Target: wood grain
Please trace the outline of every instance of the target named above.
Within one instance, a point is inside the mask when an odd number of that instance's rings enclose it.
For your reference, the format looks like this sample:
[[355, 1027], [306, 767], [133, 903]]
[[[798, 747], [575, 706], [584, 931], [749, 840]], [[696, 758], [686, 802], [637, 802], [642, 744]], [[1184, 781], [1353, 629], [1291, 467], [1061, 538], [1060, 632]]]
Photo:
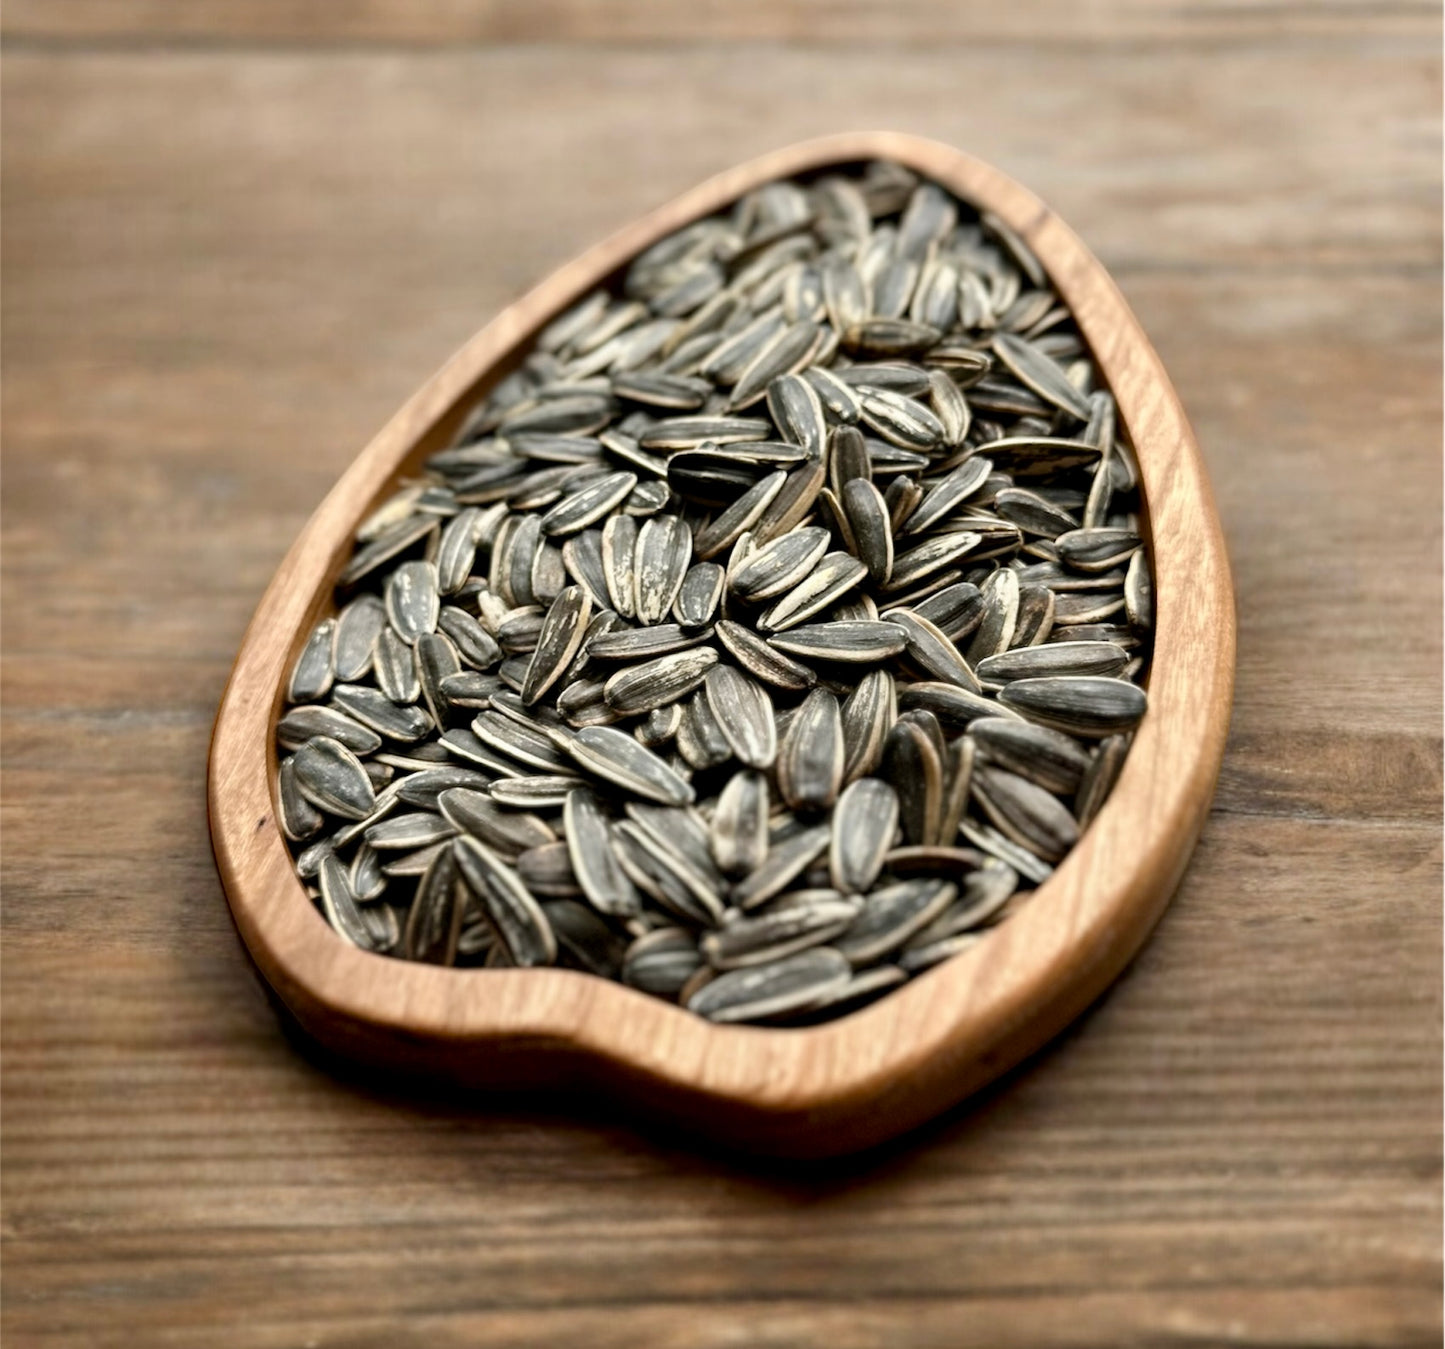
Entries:
[[[1438, 19], [1332, 6], [1353, 36], [1321, 36], [1302, 8], [1242, 17], [1232, 45], [1140, 44], [1104, 7], [1098, 35], [1073, 45], [918, 49], [903, 80], [865, 51], [810, 46], [613, 51], [346, 52], [29, 50], [5, 58], [3, 866], [3, 1338], [13, 1345], [596, 1344], [1438, 1344], [1440, 1336], [1440, 400]], [[1064, 1041], [908, 1146], [839, 1167], [759, 1170], [588, 1114], [373, 1092], [320, 1070], [289, 1045], [241, 957], [209, 859], [202, 799], [206, 734], [246, 617], [312, 507], [381, 422], [480, 321], [583, 245], [712, 171], [779, 142], [842, 126], [886, 122], [954, 142], [995, 161], [1055, 203], [1117, 276], [1174, 378], [1210, 464], [1239, 589], [1240, 658], [1233, 733], [1211, 822], [1170, 914], [1124, 979]], [[967, 88], [1008, 89], [1005, 115], [959, 96]], [[543, 228], [498, 205], [519, 192], [538, 204]]]
[[928, 47], [940, 44], [1025, 43], [1032, 49], [1067, 41], [1095, 44], [1183, 41], [1234, 44], [1287, 37], [1431, 36], [1439, 13], [1421, 0], [1385, 0], [1366, 9], [1347, 0], [1287, 0], [1283, 3], [1240, 3], [1236, 0], [1096, 0], [1086, 5], [1058, 5], [1049, 0], [1017, 0], [1006, 6], [941, 5], [918, 0], [731, 0], [726, 4], [675, 4], [665, 0], [460, 0], [331, 0], [320, 6], [276, 0], [8, 0], [0, 29], [6, 36], [71, 41], [210, 43], [232, 41], [327, 43], [587, 42], [609, 45], [734, 40], [784, 40], [836, 45], [866, 43]]

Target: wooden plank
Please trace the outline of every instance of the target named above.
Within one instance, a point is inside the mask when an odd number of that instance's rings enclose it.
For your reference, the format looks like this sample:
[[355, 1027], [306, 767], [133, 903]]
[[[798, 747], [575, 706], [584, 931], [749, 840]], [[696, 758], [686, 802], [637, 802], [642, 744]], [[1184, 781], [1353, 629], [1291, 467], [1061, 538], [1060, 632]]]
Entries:
[[[485, 1312], [499, 1333], [508, 1316], [673, 1305], [680, 1325], [694, 1325], [698, 1304], [885, 1299], [897, 1327], [912, 1293], [940, 1301], [1117, 1298], [1116, 1316], [1137, 1327], [1229, 1290], [1243, 1302], [1292, 1289], [1321, 1316], [1312, 1288], [1357, 1287], [1351, 1323], [1388, 1344], [1427, 1312], [1439, 1216], [1421, 1185], [1438, 1160], [1438, 1033], [1411, 1009], [1438, 972], [1438, 830], [1218, 817], [1166, 922], [1127, 976], [1077, 1029], [972, 1111], [955, 1112], [906, 1146], [832, 1170], [756, 1171], [632, 1135], [603, 1117], [572, 1124], [560, 1108], [475, 1113], [462, 1102], [359, 1091], [324, 1075], [286, 1048], [243, 965], [214, 887], [194, 909], [189, 845], [145, 876], [90, 864], [114, 891], [113, 932], [90, 934], [88, 969], [44, 932], [10, 935], [5, 970], [7, 1284], [7, 1330], [50, 1329], [74, 1340], [121, 1315], [134, 1333], [203, 1334], [265, 1286], [267, 1300], [227, 1342], [265, 1344], [286, 1325], [348, 1317], [403, 1331], [428, 1312], [457, 1335]], [[134, 932], [123, 918], [127, 900], [170, 914], [171, 931]], [[200, 835], [198, 818], [176, 835], [182, 845]], [[1340, 874], [1342, 838], [1357, 868]]]
[[905, 45], [1025, 43], [1033, 48], [1067, 42], [1111, 44], [1184, 41], [1245, 42], [1345, 36], [1420, 36], [1437, 41], [1439, 8], [1416, 0], [1398, 0], [1365, 8], [1347, 1], [1239, 4], [1234, 0], [1155, 4], [1150, 0], [1105, 0], [1085, 5], [1058, 4], [1051, 0], [1019, 0], [1007, 6], [939, 6], [924, 0], [749, 0], [681, 5], [662, 0], [629, 0], [601, 5], [581, 0], [332, 0], [325, 5], [301, 6], [279, 0], [9, 0], [1, 29], [6, 36], [86, 42], [247, 41], [313, 43], [589, 42], [603, 44], [740, 40]]
[[[1439, 267], [1439, 52], [1424, 44], [1248, 55], [1216, 62], [1173, 47], [1141, 61], [1133, 52], [924, 52], [911, 59], [907, 81], [866, 52], [764, 47], [742, 60], [724, 48], [616, 52], [605, 59], [571, 48], [462, 51], [408, 56], [346, 53], [309, 58], [288, 54], [7, 55], [6, 66], [7, 276], [22, 287], [36, 248], [55, 260], [58, 294], [87, 305], [83, 335], [64, 311], [38, 314], [23, 293], [11, 299], [14, 318], [34, 317], [26, 359], [58, 340], [76, 358], [101, 337], [152, 340], [135, 319], [156, 287], [225, 308], [233, 323], [270, 322], [283, 304], [296, 339], [321, 326], [330, 338], [362, 312], [383, 333], [416, 313], [412, 294], [395, 286], [396, 267], [425, 289], [444, 281], [459, 341], [479, 309], [494, 310], [585, 246], [711, 174], [772, 147], [849, 126], [879, 124], [939, 138], [993, 162], [1053, 204], [1118, 276], [1164, 268], [1310, 269]], [[246, 251], [256, 267], [236, 289], [214, 268], [218, 247]], [[1026, 89], [1004, 126], [991, 101], [960, 98], [959, 89]], [[649, 90], [668, 89], [670, 117], [659, 124]], [[95, 209], [97, 189], [126, 225]]]
[[[1439, 1341], [1440, 977], [1439, 64], [1434, 7], [1158, 7], [1147, 51], [1112, 6], [1067, 7], [1068, 41], [1022, 45], [1033, 8], [995, 7], [989, 36], [911, 55], [907, 81], [872, 51], [693, 47], [432, 52], [10, 54], [5, 61], [3, 830], [4, 1334], [14, 1344], [876, 1344], [1429, 1343]], [[1240, 592], [1240, 665], [1234, 729], [1215, 814], [1179, 898], [1135, 966], [1075, 1032], [968, 1110], [879, 1156], [823, 1170], [746, 1168], [572, 1104], [466, 1102], [349, 1086], [291, 1048], [239, 952], [206, 845], [201, 772], [223, 676], [260, 590], [315, 501], [386, 416], [490, 313], [581, 246], [715, 169], [785, 139], [869, 121], [903, 126], [977, 149], [1053, 201], [1118, 276], [1175, 379], [1210, 463]], [[180, 10], [110, 7], [77, 41], [182, 42]], [[390, 10], [329, 7], [324, 43], [423, 40]], [[196, 38], [282, 40], [263, 10], [195, 7]], [[448, 39], [475, 11], [408, 10]], [[1007, 117], [958, 97], [966, 89], [1011, 90]], [[733, 6], [672, 23], [742, 23], [749, 10]]]

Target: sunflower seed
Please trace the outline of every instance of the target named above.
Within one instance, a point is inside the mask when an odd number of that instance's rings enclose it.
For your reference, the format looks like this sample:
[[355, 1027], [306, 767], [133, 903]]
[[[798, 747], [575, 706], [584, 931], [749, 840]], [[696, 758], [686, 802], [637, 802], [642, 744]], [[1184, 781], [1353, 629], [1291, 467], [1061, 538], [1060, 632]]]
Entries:
[[441, 609], [437, 626], [451, 641], [461, 659], [477, 670], [489, 670], [502, 659], [502, 650], [495, 640], [477, 620], [463, 610], [454, 606], [446, 606]]
[[552, 603], [544, 620], [537, 646], [532, 655], [522, 689], [522, 701], [529, 706], [536, 703], [559, 679], [572, 661], [580, 645], [591, 611], [591, 599], [580, 585], [564, 588]]
[[905, 395], [890, 391], [865, 387], [861, 392], [861, 420], [891, 444], [907, 450], [927, 452], [945, 442], [946, 433], [943, 425], [927, 405]]
[[324, 735], [313, 736], [298, 749], [293, 758], [297, 787], [303, 796], [322, 811], [348, 819], [361, 820], [370, 815], [376, 804], [376, 796], [370, 780], [356, 755], [335, 739]]
[[[497, 765], [500, 772], [507, 776], [517, 776], [524, 767], [550, 774], [566, 770], [568, 766], [561, 753], [548, 737], [538, 729], [531, 728], [501, 714], [499, 710], [490, 710], [479, 714], [472, 722], [471, 731], [484, 750], [496, 751], [492, 759], [480, 759], [473, 755], [474, 761]], [[445, 737], [451, 748], [459, 742], [449, 731]]]
[[1104, 737], [1079, 780], [1075, 801], [1075, 812], [1081, 831], [1093, 820], [1116, 782], [1129, 748], [1131, 737], [1126, 734]]
[[777, 595], [797, 585], [812, 573], [826, 554], [829, 538], [828, 531], [820, 528], [800, 528], [758, 548], [729, 578], [729, 588], [744, 601], [757, 602]]
[[733, 756], [730, 747], [708, 706], [705, 693], [699, 690], [688, 701], [683, 710], [676, 734], [676, 750], [682, 761], [690, 769], [706, 769], [726, 762]]
[[711, 522], [694, 535], [694, 552], [701, 559], [709, 559], [733, 545], [742, 534], [753, 527], [778, 496], [788, 478], [787, 472], [776, 470], [759, 479]]
[[958, 891], [955, 884], [937, 879], [906, 880], [875, 890], [866, 896], [863, 907], [847, 930], [836, 939], [833, 946], [855, 966], [867, 965], [902, 947], [914, 933], [933, 921], [952, 903]]
[[601, 537], [601, 556], [610, 606], [621, 618], [630, 619], [636, 616], [636, 593], [634, 571], [638, 526], [635, 517], [620, 515], [609, 519], [603, 529]]
[[724, 909], [722, 898], [707, 879], [675, 851], [659, 844], [655, 837], [630, 820], [615, 826], [612, 831], [613, 845], [621, 867], [646, 894], [670, 913], [692, 925], [709, 927], [721, 922]]
[[1111, 642], [1078, 641], [1065, 643], [1019, 648], [994, 655], [980, 662], [978, 672], [981, 679], [992, 685], [1003, 685], [1018, 679], [1048, 676], [1118, 675], [1129, 662], [1129, 652]]
[[425, 514], [415, 514], [401, 520], [367, 543], [356, 552], [339, 578], [342, 585], [352, 584], [368, 575], [378, 567], [411, 547], [436, 530], [438, 526], [438, 518]]
[[1103, 572], [1125, 564], [1139, 547], [1139, 536], [1131, 529], [1100, 527], [1089, 529], [1075, 529], [1059, 534], [1056, 540], [1060, 558], [1066, 566], [1078, 571]]
[[872, 886], [883, 866], [885, 855], [891, 847], [898, 827], [899, 803], [895, 789], [880, 779], [865, 777], [851, 783], [839, 796], [834, 815], [828, 870], [834, 886], [845, 894], [864, 893]]
[[712, 1021], [726, 1023], [758, 1020], [800, 1010], [838, 993], [852, 978], [848, 960], [837, 951], [827, 946], [806, 950], [768, 964], [730, 971], [709, 982], [687, 1003], [689, 1009]]
[[412, 851], [430, 846], [454, 835], [459, 831], [451, 822], [432, 812], [420, 811], [397, 815], [392, 815], [367, 829], [365, 833], [366, 843], [374, 850]]
[[[358, 681], [371, 671], [376, 645], [386, 621], [384, 606], [376, 596], [364, 593], [346, 606], [338, 616], [334, 644], [334, 676], [338, 681], [349, 683]], [[288, 695], [293, 702], [304, 702], [323, 695], [325, 689], [302, 698], [294, 688]]]
[[729, 746], [741, 763], [754, 768], [769, 768], [776, 758], [778, 745], [771, 701], [761, 686], [730, 666], [714, 664], [706, 673], [706, 701]]
[[759, 626], [774, 633], [799, 625], [835, 603], [845, 594], [859, 584], [867, 572], [864, 564], [847, 553], [833, 552], [825, 555], [812, 571], [759, 619]]
[[1131, 556], [1124, 583], [1124, 596], [1127, 615], [1130, 623], [1136, 628], [1146, 631], [1153, 626], [1153, 591], [1147, 556], [1141, 548]]
[[585, 788], [570, 792], [564, 807], [563, 828], [572, 869], [585, 896], [600, 913], [614, 917], [630, 917], [640, 912], [641, 900], [635, 887], [622, 870], [611, 847], [609, 825], [595, 796]]
[[398, 780], [396, 790], [399, 801], [411, 806], [432, 810], [438, 809], [438, 798], [443, 791], [453, 787], [480, 789], [489, 786], [491, 780], [485, 775], [468, 767], [447, 765], [423, 769]]
[[[937, 328], [894, 317], [885, 316], [868, 319], [847, 329], [841, 336], [841, 345], [852, 353], [868, 356], [901, 356], [919, 353], [936, 344], [941, 334]], [[913, 286], [909, 270], [896, 273], [896, 283], [891, 277], [885, 284], [891, 288], [896, 285], [892, 301], [875, 294], [875, 310], [881, 315], [887, 310], [906, 305]]]
[[695, 448], [709, 442], [717, 445], [766, 440], [773, 428], [769, 421], [760, 418], [699, 415], [662, 420], [646, 428], [638, 438], [644, 448], [676, 450]]
[[774, 648], [805, 659], [854, 664], [874, 664], [898, 654], [905, 648], [906, 633], [891, 621], [848, 620], [800, 626], [771, 637], [769, 641]]
[[422, 633], [435, 631], [440, 608], [436, 567], [430, 562], [410, 562], [401, 564], [392, 574], [387, 586], [385, 600], [387, 614], [391, 627], [402, 640], [411, 646]]
[[1018, 616], [1019, 598], [1019, 585], [1017, 573], [1007, 568], [1002, 568], [988, 577], [981, 589], [983, 607], [982, 618], [972, 638], [965, 657], [975, 669], [982, 660], [1007, 650], [1011, 644]]
[[[337, 685], [333, 690], [333, 699], [352, 717], [385, 738], [403, 742], [417, 741], [433, 727], [434, 720], [427, 712], [413, 705], [397, 705], [376, 690], [362, 685]], [[368, 752], [353, 744], [352, 748], [359, 753]]]
[[604, 689], [604, 699], [610, 707], [621, 716], [633, 716], [673, 703], [699, 686], [718, 661], [717, 652], [708, 646], [678, 652], [620, 670], [607, 679]]
[[846, 929], [856, 917], [857, 907], [832, 891], [823, 891], [803, 902], [784, 908], [773, 908], [752, 918], [741, 918], [701, 938], [699, 948], [705, 960], [715, 969], [723, 971], [769, 964], [808, 948], [822, 945]]
[[822, 458], [827, 428], [821, 401], [814, 387], [799, 375], [785, 374], [773, 380], [767, 390], [767, 405], [770, 417], [782, 434], [783, 439], [804, 449], [811, 458]]
[[349, 877], [341, 862], [331, 853], [321, 859], [318, 877], [324, 915], [333, 929], [350, 943], [364, 950], [372, 950], [378, 945], [351, 891]]
[[[461, 672], [461, 662], [456, 648], [449, 638], [441, 633], [428, 633], [419, 637], [414, 648], [414, 661], [421, 693], [427, 707], [427, 713], [419, 713], [419, 719], [424, 723], [421, 734], [445, 722], [450, 705], [442, 688], [444, 681]], [[415, 740], [418, 736], [393, 735], [393, 738]], [[362, 688], [361, 692], [374, 695], [376, 691]], [[364, 721], [361, 712], [357, 710], [356, 715]], [[419, 710], [407, 708], [407, 713]]]
[[1077, 789], [1090, 761], [1089, 755], [1078, 741], [1060, 732], [1022, 720], [987, 717], [971, 722], [968, 733], [986, 760], [1027, 778], [1046, 790], [1059, 794], [1070, 794]]
[[971, 583], [961, 582], [948, 586], [916, 602], [912, 607], [917, 616], [931, 622], [951, 641], [956, 643], [976, 629], [982, 620], [985, 604], [979, 589]]
[[993, 469], [992, 461], [981, 455], [974, 455], [928, 490], [921, 503], [909, 517], [903, 531], [906, 535], [922, 533], [942, 522], [983, 487]]
[[978, 678], [961, 656], [954, 644], [939, 627], [917, 613], [905, 608], [889, 611], [888, 622], [902, 631], [908, 656], [917, 666], [934, 679], [954, 684], [971, 692], [980, 693], [982, 689]]
[[896, 694], [893, 678], [887, 671], [875, 670], [865, 675], [844, 701], [841, 712], [845, 752], [843, 776], [848, 783], [872, 772], [880, 762], [885, 738], [897, 715]]
[[710, 827], [710, 841], [713, 859], [723, 873], [736, 876], [753, 871], [762, 865], [767, 855], [769, 802], [766, 779], [760, 773], [745, 771], [734, 775], [720, 794]]
[[1021, 679], [1006, 685], [999, 693], [1000, 704], [1035, 722], [1070, 734], [1092, 738], [1100, 738], [1132, 729], [1143, 717], [1148, 702], [1143, 690], [1123, 679], [1085, 676], [1060, 676]]
[[335, 708], [311, 705], [292, 707], [277, 724], [277, 738], [283, 749], [298, 749], [314, 736], [327, 736], [339, 742], [358, 755], [370, 754], [381, 746], [382, 738], [375, 730], [362, 724], [344, 711]]
[[287, 757], [281, 762], [278, 778], [279, 818], [285, 836], [293, 841], [304, 841], [315, 836], [324, 826], [324, 817], [315, 809], [302, 793], [296, 779], [294, 757]]
[[554, 832], [537, 816], [520, 810], [500, 808], [489, 793], [466, 788], [453, 788], [440, 793], [438, 805], [444, 817], [458, 830], [481, 840], [502, 854], [513, 857], [529, 849], [554, 841]]
[[606, 516], [629, 495], [638, 482], [637, 474], [629, 472], [617, 472], [594, 482], [565, 498], [541, 517], [541, 529], [553, 537], [575, 533], [586, 528]]
[[777, 780], [780, 792], [791, 809], [803, 811], [823, 810], [832, 805], [838, 795], [845, 763], [845, 747], [840, 710], [836, 697], [825, 689], [814, 689], [807, 696], [790, 722], [778, 756]]
[[571, 897], [582, 893], [572, 866], [566, 841], [558, 840], [531, 848], [520, 854], [514, 864], [520, 879], [533, 895], [539, 897]]
[[973, 796], [996, 827], [1011, 839], [1046, 861], [1058, 862], [1078, 839], [1078, 827], [1073, 815], [1056, 797], [1028, 779], [993, 766], [983, 765], [975, 771], [971, 786]]
[[812, 670], [782, 654], [773, 644], [759, 636], [750, 629], [728, 619], [717, 624], [716, 635], [723, 648], [754, 678], [783, 689], [800, 690], [811, 687], [818, 679]]
[[662, 760], [639, 744], [631, 737], [610, 727], [585, 727], [568, 741], [568, 752], [581, 767], [645, 799], [673, 805], [691, 804], [695, 797], [692, 787]]
[[337, 623], [335, 619], [327, 618], [318, 623], [310, 634], [295, 663], [288, 683], [287, 696], [291, 702], [311, 702], [325, 695], [332, 683], [334, 675], [333, 648]]
[[595, 610], [609, 609], [611, 603], [603, 560], [601, 530], [587, 529], [569, 536], [563, 544], [561, 550], [564, 567], [571, 578], [586, 591]]
[[643, 624], [661, 623], [672, 608], [691, 562], [692, 542], [690, 532], [681, 520], [674, 516], [658, 516], [645, 521], [638, 535], [634, 563], [634, 579], [637, 620]]
[[1081, 421], [1088, 422], [1092, 413], [1087, 399], [1069, 380], [1063, 369], [1034, 345], [1010, 333], [998, 332], [993, 337], [993, 351], [1024, 385], [1044, 399]]
[[729, 405], [732, 410], [741, 409], [756, 401], [776, 379], [800, 369], [808, 363], [819, 347], [824, 332], [814, 322], [804, 320], [789, 325], [759, 351], [739, 375]]
[[924, 577], [954, 563], [977, 548], [982, 541], [982, 534], [970, 531], [960, 531], [953, 533], [935, 536], [895, 556], [889, 582], [883, 589], [890, 591], [896, 591], [915, 583]]
[[733, 904], [745, 911], [753, 909], [780, 893], [793, 880], [804, 871], [827, 849], [831, 834], [827, 824], [804, 829], [771, 847], [765, 860], [733, 887], [731, 897]]
[[436, 561], [438, 577], [438, 589], [442, 595], [451, 595], [460, 590], [471, 573], [477, 549], [477, 528], [481, 513], [476, 507], [469, 507], [460, 511], [442, 529], [438, 545]]
[[876, 583], [884, 586], [890, 579], [894, 564], [894, 543], [889, 511], [882, 495], [870, 480], [862, 477], [853, 477], [844, 483], [842, 495], [843, 507], [859, 556], [867, 567], [870, 578]]
[[468, 888], [481, 904], [513, 964], [522, 967], [553, 964], [556, 957], [556, 940], [543, 911], [512, 868], [476, 838], [464, 835], [451, 844], [458, 869]]
[[1038, 493], [1027, 489], [1008, 488], [998, 492], [994, 501], [994, 509], [1004, 519], [1017, 525], [1025, 534], [1051, 540], [1078, 529], [1078, 521], [1067, 512], [1059, 508]]
[[621, 978], [629, 986], [664, 998], [676, 998], [681, 989], [703, 964], [695, 938], [683, 928], [662, 926], [639, 937], [628, 947], [624, 957]]
[[633, 731], [639, 741], [649, 748], [655, 748], [674, 738], [679, 729], [683, 714], [683, 705], [679, 702], [654, 710], [647, 715], [641, 727]]
[[891, 784], [898, 798], [901, 823], [905, 839], [912, 844], [931, 844], [939, 841], [943, 802], [943, 765], [938, 749], [927, 733], [915, 722], [900, 719], [889, 732], [885, 742], [880, 773], [884, 780]]

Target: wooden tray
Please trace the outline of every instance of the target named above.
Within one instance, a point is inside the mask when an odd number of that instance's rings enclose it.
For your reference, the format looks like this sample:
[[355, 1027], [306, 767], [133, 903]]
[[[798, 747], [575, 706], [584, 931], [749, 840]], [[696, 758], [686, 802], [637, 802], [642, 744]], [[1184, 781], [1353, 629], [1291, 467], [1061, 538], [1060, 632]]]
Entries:
[[[385, 1069], [477, 1088], [572, 1087], [601, 1092], [738, 1148], [820, 1157], [865, 1147], [910, 1128], [968, 1095], [1047, 1041], [1103, 991], [1140, 947], [1177, 885], [1205, 819], [1225, 744], [1233, 683], [1235, 625], [1229, 568], [1211, 493], [1191, 430], [1161, 363], [1110, 277], [1068, 226], [1025, 189], [986, 164], [937, 143], [891, 133], [860, 133], [803, 143], [725, 172], [627, 227], [554, 273], [482, 330], [412, 397], [343, 475], [285, 557], [247, 631], [217, 717], [209, 764], [209, 806], [214, 853], [237, 926], [260, 971], [307, 1033], [331, 1050]], [[1074, 312], [1136, 446], [1152, 541], [1157, 613], [1149, 708], [1111, 799], [1058, 870], [1024, 907], [974, 947], [839, 1022], [799, 1030], [714, 1026], [674, 1006], [616, 984], [567, 970], [453, 970], [361, 952], [334, 934], [304, 895], [276, 820], [274, 734], [283, 678], [311, 625], [330, 608], [333, 582], [349, 553], [353, 526], [401, 474], [447, 443], [475, 398], [516, 363], [539, 328], [655, 240], [771, 179], [880, 157], [898, 160], [1003, 219], [1027, 240]]]

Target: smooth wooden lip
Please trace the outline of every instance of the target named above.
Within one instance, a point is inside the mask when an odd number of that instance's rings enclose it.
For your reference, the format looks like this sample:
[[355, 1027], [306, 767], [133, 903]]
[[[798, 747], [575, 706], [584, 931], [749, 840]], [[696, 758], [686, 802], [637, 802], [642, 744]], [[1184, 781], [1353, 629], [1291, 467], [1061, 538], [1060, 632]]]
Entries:
[[[740, 1148], [820, 1157], [865, 1147], [912, 1127], [972, 1092], [1046, 1042], [1102, 992], [1142, 944], [1179, 881], [1207, 813], [1227, 734], [1234, 668], [1234, 607], [1228, 563], [1209, 486], [1192, 433], [1162, 364], [1109, 275], [1066, 224], [1026, 189], [986, 164], [940, 144], [894, 133], [868, 132], [825, 138], [782, 149], [716, 176], [563, 266], [486, 326], [416, 393], [347, 470], [305, 527], [274, 577], [246, 633], [215, 723], [208, 771], [213, 848], [236, 924], [259, 969], [306, 1031], [330, 1048], [369, 1063], [471, 1087], [572, 1086], [599, 1090]], [[1028, 904], [973, 948], [839, 1022], [798, 1030], [722, 1027], [611, 982], [564, 970], [449, 970], [367, 954], [335, 937], [304, 895], [275, 819], [273, 730], [284, 674], [305, 630], [327, 606], [356, 522], [400, 474], [447, 441], [474, 398], [518, 356], [537, 329], [656, 239], [769, 180], [877, 157], [900, 161], [1003, 219], [1027, 240], [1078, 318], [1138, 453], [1154, 551], [1157, 616], [1148, 711], [1112, 797], [1068, 858]]]

